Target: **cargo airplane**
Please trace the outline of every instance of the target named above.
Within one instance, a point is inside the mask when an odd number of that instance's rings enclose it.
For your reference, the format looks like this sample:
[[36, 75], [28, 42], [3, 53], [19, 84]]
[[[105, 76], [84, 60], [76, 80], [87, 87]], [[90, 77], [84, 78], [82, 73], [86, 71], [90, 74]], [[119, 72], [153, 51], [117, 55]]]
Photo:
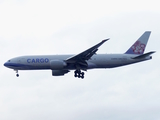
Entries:
[[86, 50], [78, 54], [74, 55], [50, 55], [22, 56], [11, 59], [4, 63], [4, 66], [15, 70], [16, 72], [16, 76], [19, 77], [18, 70], [44, 70], [48, 69], [52, 71], [52, 75], [55, 76], [62, 76], [72, 70], [74, 70], [74, 76], [80, 78], [84, 79], [84, 72], [81, 71], [86, 71], [90, 69], [110, 68], [114, 68], [117, 67], [131, 64], [148, 60], [152, 59], [151, 53], [152, 54], [155, 52], [153, 51], [146, 53], [144, 53], [145, 49], [146, 46], [151, 32], [150, 31], [146, 31], [124, 54], [96, 54], [96, 53], [101, 45], [109, 39], [106, 39]]

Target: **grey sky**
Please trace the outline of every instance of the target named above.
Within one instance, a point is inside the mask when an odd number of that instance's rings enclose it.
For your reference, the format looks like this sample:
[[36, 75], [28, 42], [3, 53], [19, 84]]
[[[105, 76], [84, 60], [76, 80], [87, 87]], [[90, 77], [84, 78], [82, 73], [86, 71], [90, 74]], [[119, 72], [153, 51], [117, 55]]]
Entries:
[[[0, 64], [1, 62], [0, 71], [0, 120], [26, 120], [30, 119], [39, 120], [50, 119], [61, 120], [82, 120], [96, 119], [104, 120], [108, 119], [113, 120], [121, 119], [126, 120], [139, 120], [143, 119], [148, 120], [160, 120], [160, 86], [160, 64], [159, 66], [160, 57], [159, 53], [160, 47], [159, 37], [160, 25], [160, 13], [159, 2], [155, 0], [150, 1], [142, 0], [127, 1], [127, 0], [98, 1], [88, 0], [75, 1], [71, 0], [45, 1], [27, 0], [29, 1], [11, 0], [2, 0], [0, 3], [0, 51], [1, 55]], [[110, 38], [110, 40], [100, 47], [98, 53], [123, 53], [147, 30], [153, 31], [152, 32], [145, 52], [152, 51], [157, 51], [153, 56], [152, 60], [132, 65], [112, 69], [90, 70], [86, 72], [84, 81], [73, 77], [73, 71], [63, 77], [53, 77], [50, 70], [46, 71], [19, 71], [20, 77], [16, 78], [14, 71], [6, 68], [3, 65], [7, 60], [14, 57], [23, 55], [58, 54], [76, 54], [83, 51], [102, 40], [106, 38]]]

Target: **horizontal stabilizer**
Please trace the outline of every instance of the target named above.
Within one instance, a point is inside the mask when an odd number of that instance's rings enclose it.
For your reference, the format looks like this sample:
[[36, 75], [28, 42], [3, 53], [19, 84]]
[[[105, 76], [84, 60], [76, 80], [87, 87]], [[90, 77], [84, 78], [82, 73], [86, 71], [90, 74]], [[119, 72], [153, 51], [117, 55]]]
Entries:
[[154, 53], [156, 52], [154, 51], [146, 53], [145, 54], [134, 57], [131, 59], [141, 59], [149, 56]]

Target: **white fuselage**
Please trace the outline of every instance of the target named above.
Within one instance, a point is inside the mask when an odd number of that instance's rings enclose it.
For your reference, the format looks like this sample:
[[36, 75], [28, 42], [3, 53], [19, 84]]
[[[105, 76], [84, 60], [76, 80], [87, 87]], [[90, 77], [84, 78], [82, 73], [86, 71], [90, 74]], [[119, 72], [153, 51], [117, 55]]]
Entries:
[[[16, 70], [38, 70], [47, 69], [51, 69], [50, 61], [53, 60], [65, 60], [74, 55], [41, 55], [37, 56], [24, 56], [18, 57], [11, 59], [5, 63], [5, 67], [6, 66], [9, 68]], [[139, 62], [151, 59], [151, 57], [149, 56], [145, 58], [139, 59], [132, 59], [138, 55], [130, 54], [95, 54], [87, 61], [86, 61], [88, 65], [87, 69], [102, 68], [110, 68], [122, 66]], [[75, 66], [67, 66], [62, 69], [66, 70], [74, 70], [76, 69]]]
[[146, 31], [124, 54], [96, 54], [96, 51], [97, 53], [99, 47], [107, 41], [110, 39], [107, 39], [103, 40], [97, 44], [78, 54], [74, 55], [47, 55], [27, 56], [23, 56], [14, 58], [7, 61], [7, 62], [3, 65], [7, 67], [15, 70], [17, 74], [16, 73], [17, 78], [19, 76], [18, 71], [19, 70], [37, 70], [48, 69], [52, 70], [52, 75], [55, 76], [61, 76], [67, 73], [71, 70], [75, 70], [74, 72], [74, 76], [80, 78], [84, 79], [84, 72], [81, 72], [81, 69], [85, 71], [89, 69], [112, 68], [122, 66], [139, 62], [151, 59], [153, 57], [149, 56], [155, 52], [153, 51], [144, 54], [144, 51], [148, 41], [151, 32], [150, 31]]

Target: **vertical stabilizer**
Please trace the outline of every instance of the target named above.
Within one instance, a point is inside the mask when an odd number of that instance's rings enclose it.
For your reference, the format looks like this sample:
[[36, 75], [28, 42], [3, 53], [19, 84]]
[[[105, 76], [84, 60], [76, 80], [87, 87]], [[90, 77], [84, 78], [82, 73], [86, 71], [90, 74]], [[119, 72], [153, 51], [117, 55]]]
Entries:
[[132, 46], [124, 53], [127, 54], [143, 54], [145, 50], [145, 48], [147, 44], [151, 31], [146, 31]]

